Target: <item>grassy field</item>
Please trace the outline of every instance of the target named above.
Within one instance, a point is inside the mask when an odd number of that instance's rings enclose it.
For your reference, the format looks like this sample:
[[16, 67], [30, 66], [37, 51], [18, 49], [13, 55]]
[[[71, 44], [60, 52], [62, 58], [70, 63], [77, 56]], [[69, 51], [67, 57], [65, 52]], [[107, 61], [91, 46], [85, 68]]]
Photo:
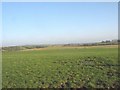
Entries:
[[83, 48], [77, 47], [50, 47], [42, 49], [37, 50], [37, 49], [28, 50], [20, 51], [3, 51], [3, 79], [3, 88], [79, 88], [83, 87], [94, 88], [110, 88], [119, 87], [119, 82], [120, 78], [117, 76], [120, 74], [118, 71], [118, 50], [117, 46], [100, 46], [98, 47], [81, 47]]

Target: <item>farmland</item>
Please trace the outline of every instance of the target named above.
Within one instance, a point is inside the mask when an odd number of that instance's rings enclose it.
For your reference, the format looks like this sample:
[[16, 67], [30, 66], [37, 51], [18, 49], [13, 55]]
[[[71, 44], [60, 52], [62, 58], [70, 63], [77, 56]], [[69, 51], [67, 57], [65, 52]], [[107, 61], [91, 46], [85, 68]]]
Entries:
[[117, 45], [113, 46], [102, 46], [96, 47], [98, 46], [91, 47], [93, 46], [83, 47], [47, 47], [43, 49], [38, 49], [15, 51], [3, 51], [2, 57], [3, 59], [3, 78], [2, 76], [3, 82], [3, 88], [80, 88], [84, 87], [91, 88], [114, 88], [119, 87], [120, 74], [118, 71], [118, 50]]

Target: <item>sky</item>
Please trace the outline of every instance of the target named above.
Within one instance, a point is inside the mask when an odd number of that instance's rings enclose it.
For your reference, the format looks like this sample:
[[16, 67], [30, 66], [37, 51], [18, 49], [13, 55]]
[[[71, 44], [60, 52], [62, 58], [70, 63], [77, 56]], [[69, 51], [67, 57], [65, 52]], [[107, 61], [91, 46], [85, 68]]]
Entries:
[[117, 39], [118, 37], [118, 3], [112, 2], [106, 2], [100, 3], [96, 2], [84, 2], [86, 3], [80, 2], [56, 2], [58, 3], [52, 2], [15, 2], [4, 2], [2, 5], [2, 28], [3, 26], [2, 36], [3, 46], [19, 45], [48, 44], [58, 44], [77, 43], [81, 43], [96, 42], [104, 40], [108, 40]]

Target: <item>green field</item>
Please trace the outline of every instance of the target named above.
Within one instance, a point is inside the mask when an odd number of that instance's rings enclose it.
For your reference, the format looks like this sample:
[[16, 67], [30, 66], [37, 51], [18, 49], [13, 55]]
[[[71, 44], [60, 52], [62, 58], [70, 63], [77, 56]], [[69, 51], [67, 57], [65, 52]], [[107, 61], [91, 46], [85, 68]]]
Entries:
[[85, 48], [69, 47], [71, 48], [65, 47], [52, 47], [44, 49], [39, 50], [9, 51], [3, 51], [2, 57], [3, 59], [3, 69], [3, 77], [2, 75], [3, 81], [3, 88], [80, 88], [84, 87], [93, 88], [110, 88], [110, 87], [114, 88], [119, 87], [119, 82], [118, 82], [120, 78], [117, 76], [120, 74], [118, 71], [118, 48], [116, 47], [108, 47], [104, 46], [106, 47], [91, 47]]

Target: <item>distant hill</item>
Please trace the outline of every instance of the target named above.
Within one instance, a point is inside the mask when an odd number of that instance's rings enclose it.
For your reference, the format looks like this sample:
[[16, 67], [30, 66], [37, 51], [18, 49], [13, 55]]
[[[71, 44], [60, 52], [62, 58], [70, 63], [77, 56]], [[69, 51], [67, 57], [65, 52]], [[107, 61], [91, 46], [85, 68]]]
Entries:
[[118, 45], [118, 44], [120, 41], [120, 40], [115, 40], [117, 39], [113, 40], [107, 40], [99, 42], [91, 43], [84, 43], [80, 44], [82, 43], [76, 43], [66, 44], [62, 44], [48, 45], [31, 45], [17, 46], [12, 46], [6, 47], [2, 47], [2, 51], [16, 51], [28, 49], [39, 48], [45, 48], [49, 46], [92, 46], [105, 45]]
[[117, 39], [113, 40], [107, 40], [99, 42], [91, 43], [86, 43], [78, 44], [80, 43], [75, 44], [77, 43], [69, 44], [64, 44], [64, 46], [91, 46], [104, 45], [118, 45], [118, 44], [120, 41], [120, 40], [115, 40]]
[[16, 51], [28, 49], [39, 48], [44, 48], [48, 46], [43, 45], [45, 46], [41, 45], [26, 45], [24, 46], [14, 46], [6, 47], [2, 47], [2, 51]]

